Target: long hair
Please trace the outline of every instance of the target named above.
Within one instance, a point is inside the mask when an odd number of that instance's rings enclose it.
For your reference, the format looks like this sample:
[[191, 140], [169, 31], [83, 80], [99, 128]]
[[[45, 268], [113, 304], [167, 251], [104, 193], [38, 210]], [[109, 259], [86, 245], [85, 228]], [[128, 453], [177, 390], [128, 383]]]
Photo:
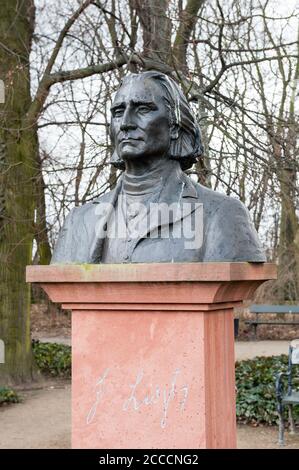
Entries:
[[[175, 137], [171, 140], [168, 152], [168, 158], [179, 161], [182, 169], [185, 170], [191, 167], [203, 154], [204, 149], [202, 143], [200, 129], [191, 110], [188, 102], [181, 89], [173, 79], [163, 73], [156, 71], [147, 71], [137, 74], [130, 74], [123, 78], [121, 85], [125, 84], [130, 81], [136, 79], [154, 79], [158, 85], [162, 88], [164, 100], [169, 111], [170, 122], [170, 126], [175, 129]], [[120, 169], [125, 169], [125, 165], [122, 159], [120, 158], [115, 150], [111, 159], [111, 164]]]

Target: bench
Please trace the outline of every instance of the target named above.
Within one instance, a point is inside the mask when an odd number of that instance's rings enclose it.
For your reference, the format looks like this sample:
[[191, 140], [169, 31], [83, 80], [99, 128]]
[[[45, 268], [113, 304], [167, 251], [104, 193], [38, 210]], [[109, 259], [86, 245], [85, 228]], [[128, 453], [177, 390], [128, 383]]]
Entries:
[[288, 408], [289, 415], [290, 433], [295, 434], [295, 424], [293, 416], [293, 405], [299, 405], [299, 339], [291, 341], [289, 348], [289, 352], [288, 367], [286, 372], [279, 372], [276, 376], [276, 388], [277, 408], [279, 419], [279, 444], [284, 446], [284, 430], [285, 426], [284, 417], [284, 407]]
[[257, 332], [257, 327], [262, 324], [283, 325], [299, 325], [299, 321], [293, 320], [265, 320], [259, 319], [259, 316], [263, 314], [299, 314], [299, 305], [277, 305], [255, 304], [251, 304], [249, 312], [255, 314], [255, 319], [251, 320], [246, 320], [244, 324], [248, 324], [253, 327], [254, 331], [254, 338], [256, 338]]

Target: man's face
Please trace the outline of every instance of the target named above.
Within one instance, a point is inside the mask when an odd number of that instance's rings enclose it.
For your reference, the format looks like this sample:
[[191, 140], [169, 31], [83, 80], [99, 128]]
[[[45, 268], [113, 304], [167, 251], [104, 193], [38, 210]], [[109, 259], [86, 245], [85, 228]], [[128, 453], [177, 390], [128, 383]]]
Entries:
[[111, 109], [112, 116], [111, 121], [111, 136], [118, 155], [121, 159], [126, 160], [141, 159], [151, 157], [157, 157], [165, 155], [169, 147], [170, 137], [169, 112], [165, 104], [161, 87], [152, 79], [141, 79], [135, 78], [123, 85], [118, 91]]

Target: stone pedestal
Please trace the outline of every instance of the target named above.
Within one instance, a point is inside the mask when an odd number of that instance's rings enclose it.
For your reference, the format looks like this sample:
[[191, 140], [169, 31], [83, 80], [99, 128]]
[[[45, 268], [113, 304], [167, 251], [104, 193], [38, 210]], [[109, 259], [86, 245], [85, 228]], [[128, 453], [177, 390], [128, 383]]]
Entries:
[[258, 286], [266, 280], [276, 278], [276, 267], [271, 264], [231, 263], [174, 263], [170, 264], [67, 265], [33, 266], [27, 267], [27, 282], [39, 282], [53, 302], [61, 303], [63, 308], [72, 310], [72, 436], [73, 448], [124, 449], [145, 448], [236, 448], [233, 308], [252, 295]]

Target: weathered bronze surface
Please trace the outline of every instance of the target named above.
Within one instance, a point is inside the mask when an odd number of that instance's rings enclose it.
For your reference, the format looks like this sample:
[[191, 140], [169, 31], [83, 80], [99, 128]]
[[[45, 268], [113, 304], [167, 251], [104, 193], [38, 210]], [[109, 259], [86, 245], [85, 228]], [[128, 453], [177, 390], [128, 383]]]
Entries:
[[106, 263], [236, 261], [265, 262], [265, 256], [247, 209], [240, 201], [207, 188], [191, 180], [184, 172], [200, 158], [203, 152], [199, 129], [187, 101], [179, 87], [172, 79], [161, 73], [151, 71], [127, 76], [116, 94], [111, 110], [111, 139], [115, 149], [111, 163], [124, 171], [113, 190], [89, 203], [73, 209], [67, 217], [54, 250], [52, 263]]

